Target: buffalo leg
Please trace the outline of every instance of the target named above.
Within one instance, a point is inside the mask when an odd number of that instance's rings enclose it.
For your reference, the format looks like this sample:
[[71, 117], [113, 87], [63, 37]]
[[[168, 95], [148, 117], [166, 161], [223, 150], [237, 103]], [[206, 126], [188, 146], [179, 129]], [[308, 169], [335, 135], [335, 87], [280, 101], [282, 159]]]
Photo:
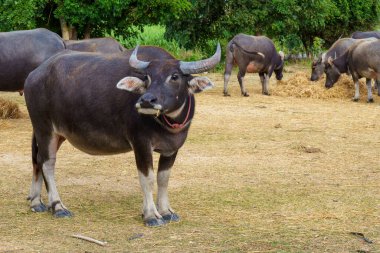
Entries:
[[264, 86], [262, 92], [264, 95], [270, 95], [269, 92], [269, 76], [268, 74], [264, 74]]
[[372, 80], [368, 78], [366, 79], [367, 93], [367, 101], [368, 103], [372, 103], [374, 102], [372, 92]]
[[175, 221], [179, 221], [179, 217], [173, 210], [170, 206], [168, 194], [168, 185], [171, 169], [174, 163], [177, 152], [171, 156], [165, 156], [161, 155], [160, 157], [157, 176], [158, 193], [157, 194], [157, 203], [158, 211], [162, 216], [165, 222]]
[[231, 51], [227, 50], [226, 61], [224, 76], [224, 90], [223, 92], [224, 96], [230, 96], [228, 92], [228, 84], [230, 76], [232, 71], [233, 65], [233, 56]]
[[[59, 196], [56, 185], [54, 175], [55, 170], [56, 154], [60, 145], [64, 139], [57, 135], [41, 134], [40, 135], [36, 134], [36, 145], [38, 145], [37, 157], [37, 161], [34, 167], [43, 172], [37, 172], [42, 175], [45, 182], [46, 187], [48, 195], [48, 199], [49, 203], [48, 206], [52, 211], [53, 215], [56, 217], [68, 217], [72, 216], [71, 212], [64, 206]], [[42, 183], [41, 179], [35, 183], [32, 183], [31, 191], [30, 196], [36, 196], [40, 195], [41, 191]], [[36, 202], [32, 197], [31, 202], [31, 208], [35, 210]]]
[[244, 84], [244, 80], [245, 72], [240, 70], [240, 68], [237, 76], [237, 78], [240, 86], [241, 92], [241, 94], [246, 97], [250, 96], [249, 95], [246, 91]]
[[30, 193], [27, 199], [31, 201], [30, 207], [33, 212], [42, 212], [47, 211], [47, 209], [41, 199], [41, 193], [43, 181], [42, 167], [38, 164], [37, 159], [37, 155], [38, 149], [35, 136], [33, 133], [32, 150], [33, 172], [31, 190], [30, 188]]
[[380, 95], [380, 80], [375, 80], [375, 88], [377, 89], [377, 93], [379, 97]]
[[360, 86], [358, 79], [354, 79], [355, 89], [355, 94], [353, 100], [354, 101], [356, 102], [359, 101], [360, 95], [360, 88], [359, 84]]
[[145, 147], [134, 145], [134, 150], [135, 156], [138, 172], [139, 180], [143, 195], [143, 207], [142, 214], [145, 225], [150, 227], [163, 225], [165, 223], [158, 211], [154, 202], [153, 195], [155, 176], [154, 178], [153, 163], [152, 152], [150, 147]]

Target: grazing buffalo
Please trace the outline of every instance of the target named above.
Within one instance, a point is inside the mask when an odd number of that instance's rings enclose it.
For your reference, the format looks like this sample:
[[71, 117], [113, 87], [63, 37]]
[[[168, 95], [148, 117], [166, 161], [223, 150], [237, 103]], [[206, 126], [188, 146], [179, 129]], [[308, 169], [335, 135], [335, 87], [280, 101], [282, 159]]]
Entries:
[[118, 42], [115, 39], [111, 38], [93, 38], [95, 39], [75, 40], [66, 40], [65, 42], [66, 48], [71, 50], [85, 52], [90, 52], [111, 53], [116, 53], [124, 51], [124, 47]]
[[354, 32], [351, 36], [351, 38], [358, 39], [362, 39], [369, 38], [374, 37], [372, 38], [380, 39], [380, 32], [376, 31], [367, 31], [365, 32], [358, 31]]
[[[170, 172], [179, 149], [185, 142], [195, 110], [195, 100], [193, 94], [211, 88], [214, 84], [206, 77], [190, 75], [207, 71], [215, 67], [220, 60], [221, 51], [219, 43], [216, 53], [208, 59], [191, 62], [179, 61], [164, 50], [156, 47], [142, 47], [112, 55], [66, 51], [51, 58], [30, 74], [25, 83], [25, 97], [33, 128], [32, 154], [33, 168], [33, 178], [29, 198], [32, 210], [38, 212], [47, 210], [41, 199], [41, 189], [44, 180], [48, 193], [48, 207], [56, 217], [71, 217], [71, 213], [63, 204], [59, 196], [54, 177], [56, 154], [62, 142], [67, 139], [72, 145], [85, 152], [94, 155], [109, 155], [133, 151], [138, 171], [139, 179], [143, 195], [143, 218], [146, 226], [158, 226], [167, 222], [180, 220], [170, 206], [167, 189]], [[153, 199], [154, 177], [152, 151], [160, 153], [158, 165], [157, 180], [158, 189], [156, 206]]]
[[29, 73], [50, 57], [65, 48], [63, 41], [60, 36], [46, 29], [40, 28], [38, 29], [21, 31], [5, 32], [0, 32], [0, 91], [19, 91], [21, 95], [25, 80]]
[[359, 78], [366, 77], [366, 82], [368, 94], [367, 102], [373, 102], [371, 82], [371, 78], [379, 82], [380, 80], [380, 40], [376, 39], [367, 39], [365, 40], [359, 40], [352, 45], [343, 55], [334, 60], [330, 57], [325, 67], [326, 79], [325, 88], [331, 88], [338, 79], [341, 73], [346, 73], [350, 70], [355, 86], [355, 95], [353, 99], [354, 101], [358, 101], [360, 96], [359, 89]]
[[244, 77], [246, 72], [251, 73], [259, 73], [262, 86], [262, 94], [269, 95], [268, 87], [269, 85], [269, 80], [274, 70], [277, 80], [282, 80], [282, 73], [284, 62], [284, 56], [283, 52], [277, 52], [273, 43], [270, 39], [264, 36], [253, 36], [242, 34], [237, 34], [228, 44], [226, 50], [226, 63], [224, 75], [224, 95], [229, 96], [227, 89], [228, 84], [234, 62], [236, 62], [239, 68], [239, 71], [237, 76], [241, 90], [242, 96], [249, 96], [244, 85]]
[[318, 59], [312, 62], [312, 66], [311, 81], [316, 81], [320, 79], [324, 72], [325, 64], [327, 63], [327, 59], [330, 57], [333, 59], [335, 59], [343, 54], [356, 40], [352, 38], [343, 38], [338, 40], [329, 48], [327, 52], [323, 53]]

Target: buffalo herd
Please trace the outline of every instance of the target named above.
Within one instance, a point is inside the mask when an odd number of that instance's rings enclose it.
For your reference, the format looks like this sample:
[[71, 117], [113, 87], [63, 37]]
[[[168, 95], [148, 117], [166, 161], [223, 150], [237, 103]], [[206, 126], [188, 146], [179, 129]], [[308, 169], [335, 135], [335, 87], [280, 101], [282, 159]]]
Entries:
[[[46, 29], [41, 29], [0, 33], [0, 91], [17, 91], [24, 94], [33, 129], [32, 144], [32, 157], [33, 169], [31, 189], [28, 198], [31, 210], [35, 212], [51, 211], [55, 217], [69, 217], [73, 214], [63, 203], [59, 195], [55, 180], [55, 170], [56, 154], [63, 142], [67, 140], [78, 149], [93, 155], [104, 155], [134, 152], [143, 199], [142, 217], [146, 226], [158, 226], [181, 219], [170, 206], [168, 194], [168, 183], [171, 169], [179, 149], [185, 142], [195, 110], [195, 94], [213, 87], [213, 83], [205, 76], [193, 75], [211, 70], [220, 62], [221, 50], [219, 43], [214, 55], [206, 59], [188, 62], [179, 60], [163, 49], [152, 46], [140, 46], [127, 50], [112, 38], [102, 38], [77, 41], [65, 41], [58, 35]], [[342, 73], [352, 74], [356, 89], [354, 100], [359, 100], [358, 79], [364, 76], [367, 80], [368, 92], [368, 102], [373, 102], [371, 90], [371, 80], [380, 80], [380, 43], [376, 32], [356, 32], [349, 38], [338, 39], [329, 50], [313, 61], [311, 81], [318, 80], [322, 74], [326, 73], [326, 88], [332, 87]], [[224, 75], [224, 95], [229, 96], [227, 88], [233, 65], [237, 64], [239, 70], [237, 76], [242, 96], [249, 96], [244, 84], [245, 73], [259, 73], [263, 95], [269, 95], [269, 80], [274, 71], [277, 80], [282, 80], [285, 56], [283, 52], [278, 52], [270, 39], [264, 36], [253, 36], [238, 34], [226, 46], [226, 63]], [[153, 196], [155, 178], [153, 168], [153, 151], [160, 154], [157, 172], [157, 198], [155, 203]], [[41, 200], [41, 191], [44, 183], [48, 194], [47, 206]]]

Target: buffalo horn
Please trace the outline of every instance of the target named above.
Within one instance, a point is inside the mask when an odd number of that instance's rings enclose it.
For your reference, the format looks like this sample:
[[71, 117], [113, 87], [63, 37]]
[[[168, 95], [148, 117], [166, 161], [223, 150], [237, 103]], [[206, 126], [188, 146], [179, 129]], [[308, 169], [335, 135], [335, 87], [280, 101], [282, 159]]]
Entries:
[[134, 50], [130, 57], [129, 62], [130, 65], [134, 68], [142, 70], [146, 68], [147, 68], [150, 63], [151, 62], [147, 62], [143, 61], [137, 59], [137, 53], [139, 46], [137, 45]]
[[215, 67], [219, 62], [221, 58], [221, 51], [220, 44], [218, 43], [216, 52], [215, 53], [212, 57], [208, 58], [208, 59], [190, 62], [186, 62], [180, 61], [180, 67], [181, 71], [185, 74], [195, 74], [205, 72]]

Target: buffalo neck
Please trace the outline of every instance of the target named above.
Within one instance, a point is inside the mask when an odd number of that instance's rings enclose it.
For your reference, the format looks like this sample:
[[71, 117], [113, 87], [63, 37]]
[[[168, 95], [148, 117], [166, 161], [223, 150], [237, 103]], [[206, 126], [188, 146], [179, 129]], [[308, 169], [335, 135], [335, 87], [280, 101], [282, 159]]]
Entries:
[[347, 73], [348, 71], [348, 49], [345, 53], [334, 60], [334, 65], [336, 66], [340, 73]]
[[170, 113], [167, 115], [163, 114], [155, 118], [157, 122], [167, 130], [172, 133], [176, 133], [180, 132], [185, 129], [187, 129], [190, 124], [194, 114], [195, 102], [194, 96], [192, 95], [188, 95], [183, 105], [178, 109], [176, 109], [180, 111], [177, 113]]

